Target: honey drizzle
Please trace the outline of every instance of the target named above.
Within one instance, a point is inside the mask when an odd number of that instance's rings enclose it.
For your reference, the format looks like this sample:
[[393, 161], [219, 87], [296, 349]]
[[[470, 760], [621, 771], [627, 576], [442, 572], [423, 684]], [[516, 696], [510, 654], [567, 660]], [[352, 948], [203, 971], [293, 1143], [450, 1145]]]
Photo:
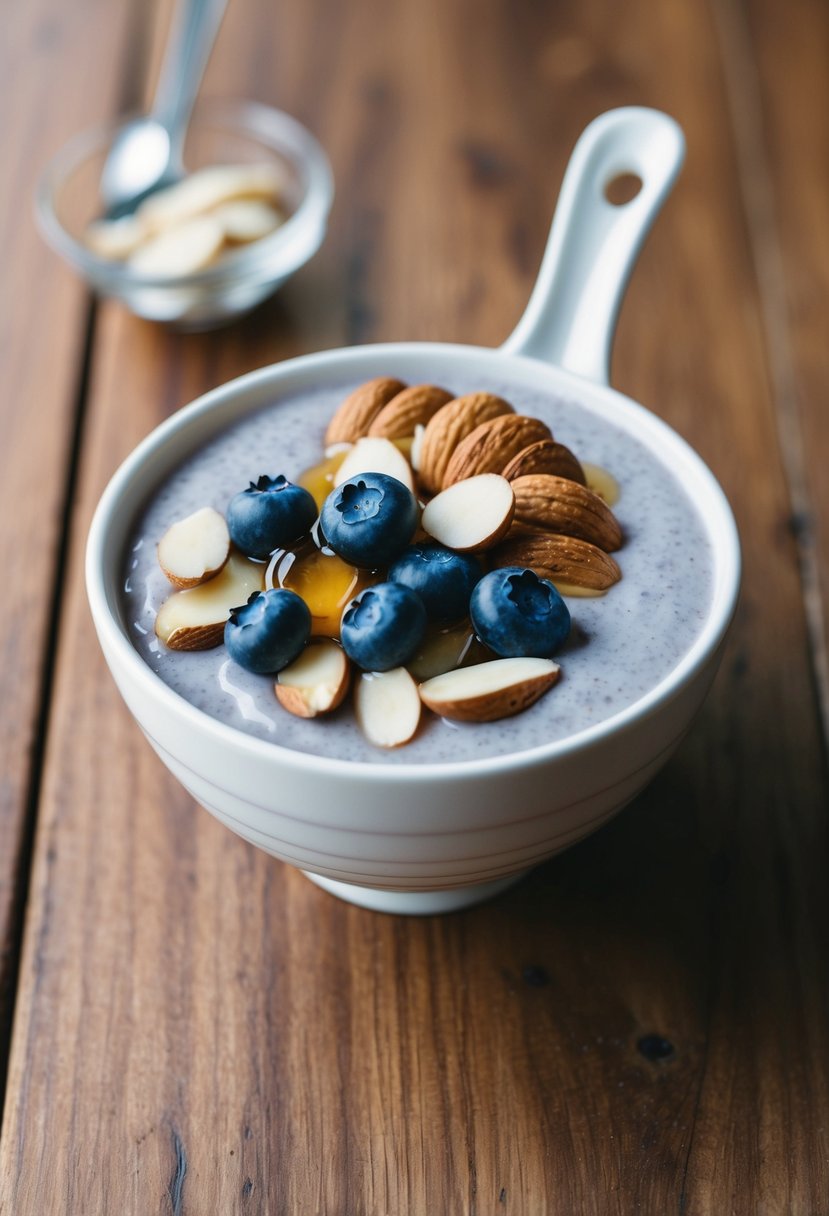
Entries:
[[346, 605], [358, 592], [378, 580], [375, 573], [349, 565], [329, 549], [307, 542], [295, 550], [275, 550], [266, 570], [265, 583], [268, 588], [277, 587], [295, 591], [307, 604], [311, 613], [311, 637], [339, 638], [341, 615]]
[[297, 483], [311, 493], [319, 510], [334, 486], [336, 474], [349, 449], [350, 445], [338, 445], [330, 449], [322, 461], [305, 469], [297, 479]]
[[606, 589], [591, 588], [569, 583], [558, 579], [547, 576], [562, 597], [581, 598], [593, 598], [602, 597], [608, 593]]
[[582, 461], [582, 468], [584, 472], [588, 488], [602, 498], [608, 506], [612, 507], [618, 502], [621, 492], [619, 484], [610, 472], [600, 466]]

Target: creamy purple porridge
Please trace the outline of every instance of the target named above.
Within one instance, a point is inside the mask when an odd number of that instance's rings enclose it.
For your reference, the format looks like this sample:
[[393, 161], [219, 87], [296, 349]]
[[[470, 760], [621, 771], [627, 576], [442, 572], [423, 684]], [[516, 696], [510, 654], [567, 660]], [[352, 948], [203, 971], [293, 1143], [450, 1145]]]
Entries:
[[[575, 403], [532, 389], [489, 382], [475, 387], [507, 397], [520, 412], [548, 423], [555, 438], [587, 462], [610, 472], [621, 490], [613, 509], [626, 541], [615, 555], [623, 578], [603, 596], [566, 596], [573, 622], [569, 640], [556, 657], [562, 672], [558, 685], [525, 712], [493, 722], [462, 723], [425, 714], [417, 735], [404, 749], [381, 751], [365, 740], [348, 701], [331, 716], [306, 721], [283, 711], [273, 695], [273, 677], [251, 674], [230, 661], [224, 647], [195, 652], [169, 651], [154, 634], [155, 616], [172, 589], [157, 563], [156, 545], [171, 523], [208, 505], [223, 513], [232, 495], [263, 473], [294, 478], [321, 460], [327, 423], [353, 382], [283, 395], [277, 403], [242, 419], [187, 460], [155, 491], [133, 529], [125, 560], [123, 603], [126, 625], [135, 647], [155, 673], [183, 698], [220, 721], [281, 746], [327, 757], [384, 764], [469, 761], [532, 749], [598, 724], [632, 704], [669, 674], [701, 632], [712, 598], [712, 556], [704, 525], [689, 497], [663, 463], [639, 439]], [[446, 383], [447, 390], [470, 392], [468, 376], [462, 384]]]

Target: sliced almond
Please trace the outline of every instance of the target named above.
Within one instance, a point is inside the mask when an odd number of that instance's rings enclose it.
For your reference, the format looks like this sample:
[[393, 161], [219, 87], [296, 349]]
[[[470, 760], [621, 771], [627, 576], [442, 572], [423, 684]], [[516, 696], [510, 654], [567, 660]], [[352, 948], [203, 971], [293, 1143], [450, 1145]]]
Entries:
[[211, 216], [219, 222], [222, 227], [226, 240], [235, 244], [243, 244], [259, 240], [268, 235], [279, 227], [282, 221], [280, 213], [269, 203], [254, 199], [241, 199], [222, 204], [211, 212]]
[[563, 477], [584, 485], [587, 480], [581, 464], [569, 448], [550, 439], [542, 439], [519, 451], [500, 472], [510, 481], [520, 476], [542, 473]]
[[350, 681], [350, 664], [342, 648], [330, 639], [320, 639], [309, 643], [297, 659], [278, 674], [275, 690], [277, 700], [289, 712], [301, 718], [312, 718], [331, 712], [341, 704], [347, 693]]
[[449, 548], [461, 552], [480, 552], [494, 545], [506, 534], [512, 520], [515, 502], [511, 484], [498, 474], [485, 474], [456, 483], [438, 494], [424, 508], [421, 522], [423, 530]]
[[191, 274], [210, 266], [224, 245], [224, 232], [220, 223], [213, 217], [201, 216], [169, 228], [144, 243], [132, 254], [127, 263], [130, 269], [141, 275], [171, 279]]
[[508, 658], [495, 660], [451, 671], [424, 682], [419, 689], [420, 697], [429, 709], [443, 717], [467, 722], [489, 722], [517, 714], [536, 702], [559, 678], [560, 668], [553, 660], [538, 658]]
[[137, 218], [150, 229], [157, 232], [204, 214], [225, 203], [239, 199], [263, 199], [276, 202], [284, 192], [284, 174], [273, 164], [262, 163], [237, 165], [214, 165], [193, 172], [172, 186], [156, 192], [142, 203], [136, 211]]
[[548, 579], [558, 586], [569, 585], [603, 592], [620, 580], [621, 571], [616, 561], [601, 549], [578, 538], [547, 532], [538, 532], [507, 537], [489, 553], [489, 562], [492, 567], [519, 566], [530, 568], [541, 577]]
[[214, 578], [193, 588], [174, 592], [160, 607], [155, 624], [156, 635], [169, 648], [175, 650], [195, 650], [208, 649], [221, 643], [231, 608], [245, 604], [252, 594], [263, 589], [265, 566], [253, 562], [237, 552], [232, 552], [221, 572]]
[[134, 215], [128, 215], [115, 220], [98, 220], [89, 224], [83, 236], [87, 245], [95, 254], [110, 260], [122, 261], [131, 255], [146, 237], [146, 229], [142, 222]]
[[585, 486], [565, 478], [544, 474], [533, 474], [516, 477], [511, 483], [515, 496], [515, 520], [525, 525], [579, 538], [589, 542], [608, 552], [618, 550], [623, 542], [622, 531], [613, 513], [603, 499]]
[[368, 432], [369, 436], [382, 436], [392, 439], [413, 436], [417, 425], [425, 426], [438, 410], [453, 399], [452, 394], [434, 385], [425, 384], [408, 387], [396, 395], [381, 409], [371, 424]]
[[157, 555], [163, 572], [176, 589], [192, 588], [218, 575], [227, 560], [230, 552], [230, 537], [225, 519], [219, 512], [208, 506], [171, 525], [158, 544]]
[[335, 474], [334, 485], [338, 486], [356, 475], [372, 472], [383, 473], [396, 478], [414, 492], [414, 479], [411, 465], [397, 446], [387, 438], [364, 437], [357, 440], [347, 453]]
[[514, 456], [532, 443], [552, 437], [549, 427], [540, 420], [523, 415], [509, 414], [492, 418], [482, 423], [466, 436], [455, 448], [445, 468], [442, 484], [444, 488], [466, 478], [485, 473], [500, 473]]
[[428, 492], [437, 493], [442, 487], [446, 467], [453, 452], [464, 437], [486, 420], [502, 415], [514, 413], [514, 409], [508, 402], [494, 394], [483, 392], [478, 392], [460, 396], [446, 404], [428, 422], [419, 454], [419, 481]]
[[364, 383], [347, 396], [333, 416], [326, 431], [325, 440], [326, 447], [339, 442], [353, 443], [358, 439], [367, 435], [372, 422], [386, 404], [406, 387], [402, 381], [387, 377], [378, 377]]
[[417, 685], [406, 669], [401, 667], [380, 673], [362, 673], [355, 687], [354, 694], [355, 713], [360, 727], [368, 741], [379, 747], [394, 748], [408, 743], [417, 731], [420, 719], [422, 704]]

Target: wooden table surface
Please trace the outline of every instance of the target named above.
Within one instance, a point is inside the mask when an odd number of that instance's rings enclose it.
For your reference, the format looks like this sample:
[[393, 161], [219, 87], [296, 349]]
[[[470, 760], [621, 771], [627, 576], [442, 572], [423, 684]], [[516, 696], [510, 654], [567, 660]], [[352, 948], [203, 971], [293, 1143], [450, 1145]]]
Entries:
[[[333, 160], [338, 196], [324, 249], [273, 301], [223, 332], [186, 337], [135, 319], [113, 303], [97, 302], [39, 239], [30, 214], [34, 182], [47, 157], [76, 130], [140, 104], [151, 94], [169, 15], [169, 3], [29, 0], [5, 12], [0, 87], [6, 115], [0, 207], [0, 554], [5, 577], [0, 752], [0, 1212], [5, 1216], [273, 1213], [421, 1216], [614, 1213], [815, 1216], [829, 1212], [829, 966], [827, 959], [827, 793], [829, 512], [826, 306], [829, 283], [829, 8], [810, 0], [595, 0], [555, 5], [519, 0], [233, 1], [204, 84], [206, 94], [253, 97], [291, 111], [321, 139]], [[743, 599], [720, 674], [696, 727], [651, 787], [613, 822], [493, 903], [445, 918], [396, 919], [349, 907], [236, 838], [190, 801], [150, 751], [119, 699], [96, 645], [82, 585], [82, 549], [93, 506], [116, 465], [153, 426], [202, 391], [258, 365], [324, 347], [398, 338], [500, 343], [518, 320], [536, 272], [564, 165], [580, 130], [600, 111], [629, 102], [654, 105], [676, 116], [688, 136], [688, 163], [636, 269], [618, 330], [612, 380], [683, 433], [719, 477], [737, 513], [746, 558]]]

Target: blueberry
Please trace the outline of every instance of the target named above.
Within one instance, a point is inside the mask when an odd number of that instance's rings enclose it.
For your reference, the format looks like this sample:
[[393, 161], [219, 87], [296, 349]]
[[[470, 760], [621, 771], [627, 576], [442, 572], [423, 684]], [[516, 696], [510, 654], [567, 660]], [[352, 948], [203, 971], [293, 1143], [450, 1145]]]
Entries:
[[309, 491], [288, 481], [282, 474], [274, 478], [264, 475], [231, 498], [227, 511], [227, 524], [232, 541], [246, 556], [265, 560], [275, 549], [288, 547], [310, 529], [317, 516], [316, 502]]
[[570, 631], [570, 614], [561, 596], [551, 582], [539, 578], [532, 570], [519, 567], [506, 567], [492, 571], [480, 580], [472, 593], [470, 611], [473, 625], [480, 639], [501, 657], [552, 657], [564, 643]]
[[245, 605], [232, 609], [225, 628], [224, 639], [230, 657], [247, 670], [261, 674], [278, 672], [298, 657], [309, 638], [311, 627], [311, 613], [304, 600], [290, 590], [278, 588], [254, 593]]
[[415, 592], [399, 584], [387, 582], [375, 585], [362, 591], [347, 607], [341, 620], [341, 641], [346, 654], [363, 669], [371, 671], [386, 671], [404, 664], [414, 655], [423, 638], [427, 623], [426, 611], [420, 598]]
[[459, 619], [467, 614], [472, 590], [481, 577], [481, 570], [476, 559], [470, 554], [458, 553], [437, 542], [423, 542], [408, 547], [393, 564], [387, 573], [389, 581], [404, 585], [417, 592], [423, 601], [429, 620], [443, 623]]
[[350, 478], [330, 493], [324, 502], [320, 517], [322, 532], [329, 547], [347, 562], [359, 567], [374, 568], [386, 565], [398, 555], [411, 539], [417, 526], [419, 514], [417, 503], [412, 493], [402, 482], [386, 474], [368, 472]]

